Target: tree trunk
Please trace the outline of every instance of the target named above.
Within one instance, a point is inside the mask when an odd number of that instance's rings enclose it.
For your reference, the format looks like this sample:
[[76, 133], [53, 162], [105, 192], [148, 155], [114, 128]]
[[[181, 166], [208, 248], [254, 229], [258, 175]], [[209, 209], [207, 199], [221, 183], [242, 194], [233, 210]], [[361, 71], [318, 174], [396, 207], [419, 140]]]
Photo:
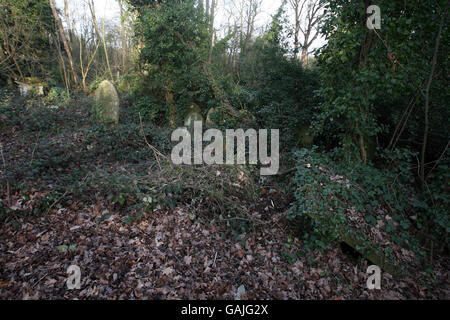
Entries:
[[58, 41], [57, 40], [57, 36], [52, 34], [51, 35], [53, 38], [53, 40], [57, 49], [60, 66], [63, 72], [64, 80], [66, 86], [66, 90], [69, 91], [68, 89], [69, 87], [69, 78], [67, 75], [67, 74], [63, 57], [60, 49], [60, 45]]
[[73, 50], [72, 39], [72, 30], [70, 18], [68, 8], [68, 0], [65, 0], [65, 2], [64, 11], [67, 24], [68, 38], [68, 43], [71, 50], [71, 51]]
[[447, 14], [450, 2], [448, 0], [442, 16], [440, 24], [438, 33], [436, 39], [431, 69], [426, 88], [425, 97], [424, 120], [424, 131], [422, 147], [421, 153], [420, 170], [420, 177], [423, 183], [425, 183], [425, 156], [427, 145], [428, 140], [429, 122], [429, 99], [431, 84], [433, 80], [434, 74], [436, 68], [437, 58], [440, 42], [443, 27]]
[[103, 21], [102, 28], [102, 33], [100, 33], [96, 19], [95, 8], [93, 0], [89, 0], [88, 3], [91, 12], [93, 25], [99, 41], [102, 41], [103, 45], [104, 52], [107, 64], [107, 67], [112, 81], [113, 77], [109, 62], [109, 59], [106, 45], [104, 33], [104, 23]]
[[112, 71], [110, 66], [109, 57], [107, 50], [105, 35], [105, 24], [103, 19], [102, 24], [102, 38], [103, 46], [105, 54], [107, 65], [108, 70], [111, 78], [111, 80], [113, 80], [113, 76]]
[[66, 52], [68, 56], [69, 62], [73, 77], [74, 83], [76, 84], [78, 83], [78, 79], [77, 75], [75, 71], [74, 65], [71, 52], [66, 39], [64, 32], [63, 26], [60, 18], [59, 17], [54, 5], [53, 0], [49, 0], [50, 5], [55, 19], [58, 25], [60, 36], [64, 46]]
[[300, 9], [299, 4], [300, 6], [300, 0], [291, 0], [291, 4], [294, 10], [295, 25], [294, 34], [294, 59], [297, 60], [299, 51], [299, 46], [300, 48], [299, 41], [300, 21]]
[[167, 88], [166, 90], [165, 97], [167, 108], [168, 108], [169, 122], [170, 127], [174, 128], [176, 123], [175, 124], [176, 116], [176, 106], [174, 100], [173, 94], [171, 91], [171, 89]]
[[214, 43], [214, 21], [215, 9], [217, 5], [217, 1], [219, 0], [212, 0], [211, 6], [210, 25], [210, 41], [209, 56], [208, 61], [211, 62], [213, 49]]
[[127, 46], [125, 30], [125, 20], [123, 6], [122, 0], [119, 0], [120, 15], [121, 23], [121, 32], [122, 60], [122, 74], [126, 74], [126, 58]]
[[301, 56], [301, 62], [305, 65], [307, 61], [308, 55], [308, 48], [306, 47], [302, 47]]

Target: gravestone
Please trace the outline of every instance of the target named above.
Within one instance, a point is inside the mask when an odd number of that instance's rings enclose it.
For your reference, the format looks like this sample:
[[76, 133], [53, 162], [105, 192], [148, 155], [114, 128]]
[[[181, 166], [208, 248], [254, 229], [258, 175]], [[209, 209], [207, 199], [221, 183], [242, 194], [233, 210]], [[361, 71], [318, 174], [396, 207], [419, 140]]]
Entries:
[[188, 128], [189, 129], [193, 129], [194, 123], [194, 121], [202, 121], [203, 123], [203, 117], [201, 114], [201, 110], [199, 106], [195, 104], [192, 104], [189, 108], [186, 116], [184, 122], [184, 126]]
[[174, 101], [173, 93], [169, 92], [166, 92], [165, 97], [166, 103], [168, 108], [169, 122], [170, 127], [174, 128], [175, 127], [176, 119], [176, 105]]
[[22, 96], [27, 96], [31, 93], [33, 93], [39, 96], [44, 95], [44, 88], [48, 85], [44, 82], [43, 82], [36, 78], [32, 77], [28, 77], [21, 81], [17, 81], [17, 86], [18, 84], [19, 91]]
[[314, 137], [311, 131], [312, 131], [309, 124], [298, 128], [297, 131], [297, 138], [298, 144], [302, 146], [303, 147], [311, 147], [314, 139]]
[[101, 120], [106, 121], [111, 121], [117, 124], [119, 120], [119, 106], [120, 102], [118, 94], [114, 86], [111, 82], [107, 80], [103, 80], [99, 85], [95, 93], [96, 114]]
[[124, 93], [129, 92], [132, 88], [132, 84], [131, 80], [129, 76], [123, 76], [119, 78], [118, 83], [117, 91], [120, 93]]
[[212, 120], [212, 117], [214, 117], [214, 114], [217, 113], [217, 109], [216, 108], [212, 108], [208, 111], [205, 124], [208, 126], [213, 126], [217, 124]]
[[375, 156], [377, 145], [377, 141], [376, 136], [372, 136], [364, 135], [364, 140], [366, 145], [367, 159], [369, 160], [373, 160]]

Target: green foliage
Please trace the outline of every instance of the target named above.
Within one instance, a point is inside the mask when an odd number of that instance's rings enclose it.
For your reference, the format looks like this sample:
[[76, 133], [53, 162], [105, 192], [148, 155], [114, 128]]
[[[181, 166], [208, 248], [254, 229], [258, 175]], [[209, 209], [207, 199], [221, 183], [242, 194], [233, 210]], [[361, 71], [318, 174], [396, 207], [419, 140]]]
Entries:
[[6, 78], [13, 79], [18, 79], [30, 76], [37, 76], [41, 78], [54, 77], [58, 71], [55, 67], [54, 59], [56, 59], [56, 53], [51, 47], [49, 40], [49, 35], [55, 31], [55, 25], [54, 20], [48, 0], [24, 0], [8, 1], [2, 0], [0, 3], [0, 42], [3, 46], [0, 55], [0, 81]]
[[265, 128], [277, 128], [281, 130], [281, 151], [288, 151], [297, 144], [297, 131], [300, 127], [309, 125], [313, 119], [314, 111], [318, 104], [315, 92], [318, 86], [318, 73], [314, 68], [307, 69], [303, 68], [300, 62], [286, 57], [289, 51], [288, 46], [289, 37], [287, 16], [282, 6], [273, 17], [270, 27], [266, 33], [259, 37], [241, 54], [238, 75], [239, 85], [226, 81], [223, 86], [229, 94], [229, 99], [233, 105], [244, 105], [245, 109], [253, 115], [257, 126]]
[[[389, 143], [390, 138], [411, 100], [418, 106], [409, 118], [404, 135], [407, 139], [404, 145], [418, 150], [417, 141], [422, 141], [423, 129], [423, 114], [420, 107], [424, 105], [424, 85], [430, 73], [430, 62], [433, 56], [436, 38], [446, 1], [379, 1], [375, 3], [382, 9], [382, 27], [376, 33], [366, 27], [367, 14], [363, 2], [350, 2], [342, 0], [325, 1], [328, 14], [323, 24], [322, 32], [328, 41], [318, 54], [322, 85], [320, 96], [323, 100], [320, 113], [318, 130], [322, 129], [329, 141], [338, 140], [350, 159], [361, 159], [361, 148], [370, 149], [366, 142], [378, 136], [378, 144], [384, 149]], [[442, 127], [448, 127], [448, 117], [437, 116], [443, 112], [448, 114], [447, 104], [449, 91], [445, 89], [447, 82], [445, 72], [438, 71], [432, 84], [431, 92], [432, 116], [432, 131], [440, 134], [432, 134], [431, 144], [441, 150], [446, 143], [448, 132], [443, 132]], [[440, 49], [438, 53], [438, 69], [443, 70], [448, 66], [447, 56], [449, 40], [448, 28], [444, 27]], [[431, 147], [427, 152], [436, 156]]]
[[145, 95], [140, 97], [137, 97], [135, 102], [129, 107], [131, 113], [137, 122], [139, 122], [139, 114], [141, 115], [142, 121], [154, 123], [159, 124], [164, 124], [167, 116], [167, 107], [164, 105], [154, 97], [149, 95]]
[[55, 106], [67, 105], [70, 99], [70, 95], [68, 91], [62, 88], [56, 87], [52, 87], [46, 96], [44, 101], [48, 104], [57, 105]]
[[[204, 68], [208, 58], [209, 36], [207, 29], [207, 20], [201, 9], [195, 6], [195, 0], [180, 1], [163, 1], [157, 4], [153, 2], [144, 3], [139, 1], [131, 1], [132, 5], [139, 7], [140, 14], [136, 26], [136, 34], [143, 43], [143, 47], [140, 53], [140, 62], [148, 73], [148, 80], [154, 89], [161, 92], [173, 93], [179, 116], [178, 123], [182, 121], [185, 109], [191, 102], [196, 102], [200, 105], [205, 105], [212, 97], [211, 86], [205, 75]], [[166, 103], [164, 95], [160, 100]]]
[[441, 244], [441, 249], [450, 247], [448, 236], [450, 232], [450, 216], [448, 208], [450, 207], [450, 197], [449, 193], [450, 189], [450, 174], [449, 167], [450, 163], [447, 151], [447, 157], [443, 159], [442, 163], [437, 165], [433, 172], [431, 172], [428, 178], [430, 182], [426, 187], [420, 200], [416, 202], [416, 207], [420, 209], [423, 214], [418, 216], [418, 223], [424, 226], [424, 229], [427, 235], [433, 237], [434, 241]]
[[[423, 240], [422, 245], [429, 247], [431, 241], [439, 244], [440, 249], [448, 248], [449, 217], [448, 212], [448, 175], [445, 171], [448, 167], [447, 155], [440, 157], [448, 141], [448, 106], [449, 92], [446, 88], [448, 64], [447, 56], [449, 40], [448, 27], [444, 25], [437, 57], [437, 67], [429, 92], [430, 108], [429, 115], [430, 125], [426, 159], [439, 159], [439, 164], [429, 160], [429, 174], [419, 187], [415, 178], [418, 171], [416, 158], [423, 144], [424, 126], [425, 85], [431, 73], [431, 61], [434, 54], [436, 40], [446, 1], [414, 1], [404, 2], [380, 1], [376, 3], [381, 9], [381, 30], [373, 31], [366, 27], [367, 16], [365, 2], [350, 2], [343, 0], [325, 1], [327, 15], [322, 24], [322, 33], [327, 39], [327, 44], [317, 53], [318, 69], [320, 73], [320, 86], [317, 92], [320, 104], [313, 127], [319, 135], [315, 142], [332, 152], [325, 154], [303, 152], [296, 179], [297, 187], [297, 200], [291, 212], [292, 217], [304, 219], [313, 215], [319, 218], [310, 220], [313, 232], [308, 233], [312, 243], [323, 246], [328, 240], [343, 238], [351, 225], [345, 213], [352, 207], [363, 214], [368, 225], [373, 226], [381, 220], [377, 210], [386, 210], [393, 220], [382, 222], [392, 241], [399, 245], [407, 245], [417, 249], [416, 240]], [[350, 182], [350, 189], [329, 180], [330, 176], [344, 176]], [[365, 238], [365, 234], [355, 235], [369, 247], [374, 245], [373, 241]], [[368, 161], [369, 165], [358, 164], [361, 160]], [[304, 168], [304, 163], [309, 163], [312, 167]]]
[[89, 86], [89, 88], [91, 92], [95, 92], [97, 89], [99, 85], [102, 81], [107, 80], [106, 78], [102, 77], [98, 78], [97, 78], [93, 81], [92, 82]]
[[[71, 117], [66, 117], [67, 113], [74, 112], [73, 106], [69, 106], [69, 96], [66, 91], [60, 89], [56, 89], [45, 97], [29, 97], [25, 98], [17, 95], [17, 93], [9, 90], [1, 92], [7, 92], [5, 99], [0, 102], [0, 123], [3, 123], [4, 127], [10, 129], [17, 126], [17, 128], [22, 130], [28, 135], [34, 136], [40, 132], [42, 133], [57, 132], [63, 127], [72, 125], [78, 121], [83, 122], [78, 116], [77, 112]], [[75, 101], [82, 104], [86, 101]]]
[[[38, 192], [34, 193], [24, 194], [21, 203], [23, 207], [9, 207], [0, 202], [0, 222], [2, 222], [6, 219], [14, 219], [20, 217], [30, 217], [28, 216], [40, 217], [49, 212], [49, 210], [55, 207], [55, 206], [61, 198], [61, 194], [57, 192]], [[25, 193], [30, 191], [23, 188]]]
[[[315, 148], [311, 150], [303, 149], [296, 153], [298, 161], [297, 173], [294, 180], [296, 200], [287, 215], [291, 219], [307, 222], [312, 228], [304, 233], [309, 245], [325, 247], [329, 241], [337, 240], [342, 241], [350, 237], [359, 243], [361, 251], [367, 251], [383, 247], [383, 242], [370, 235], [370, 227], [376, 227], [378, 223], [383, 226], [380, 230], [388, 236], [384, 240], [388, 239], [398, 245], [407, 247], [417, 252], [421, 251], [414, 236], [418, 226], [413, 227], [413, 221], [412, 216], [419, 213], [417, 206], [418, 196], [413, 187], [414, 180], [406, 167], [400, 167], [395, 170], [379, 169], [359, 163], [355, 163], [350, 166], [345, 163], [334, 160], [330, 156], [318, 153]], [[391, 161], [399, 160], [390, 156]]]
[[[429, 174], [419, 189], [415, 178], [416, 160], [423, 134], [424, 83], [430, 73], [430, 62], [445, 0], [409, 1], [377, 1], [382, 10], [382, 29], [376, 32], [367, 29], [364, 2], [341, 0], [325, 1], [328, 14], [321, 29], [328, 42], [317, 55], [317, 65], [303, 66], [289, 56], [290, 31], [283, 6], [278, 10], [265, 32], [257, 38], [235, 41], [244, 33], [235, 26], [223, 39], [216, 40], [211, 57], [209, 19], [195, 0], [173, 1], [166, 0], [150, 1], [133, 0], [129, 2], [139, 13], [134, 28], [140, 45], [140, 56], [135, 72], [119, 77], [117, 84], [122, 95], [121, 122], [114, 128], [94, 121], [90, 98], [80, 97], [54, 85], [45, 97], [20, 97], [10, 90], [0, 90], [0, 131], [21, 133], [10, 152], [25, 155], [8, 161], [0, 182], [7, 181], [12, 190], [21, 190], [28, 182], [51, 187], [53, 191], [24, 199], [34, 205], [32, 215], [46, 212], [65, 195], [84, 201], [104, 199], [125, 214], [124, 222], [133, 223], [145, 213], [182, 204], [191, 208], [190, 219], [197, 220], [204, 216], [226, 222], [236, 240], [253, 226], [244, 218], [259, 193], [248, 168], [222, 166], [172, 166], [164, 161], [158, 162], [147, 142], [165, 154], [171, 151], [170, 130], [161, 128], [171, 116], [168, 106], [175, 105], [176, 123], [181, 124], [189, 106], [194, 102], [201, 107], [203, 116], [212, 108], [217, 111], [212, 118], [219, 128], [248, 127], [281, 129], [281, 157], [298, 145], [298, 134], [305, 136], [310, 125], [316, 132], [315, 142], [328, 151], [302, 150], [295, 152], [296, 174], [293, 181], [295, 200], [287, 215], [305, 232], [305, 246], [324, 248], [333, 240], [357, 239], [360, 251], [384, 249], [389, 254], [390, 249], [369, 231], [377, 227], [390, 244], [411, 249], [422, 255], [422, 243], [437, 243], [441, 249], [448, 248], [449, 216], [449, 189], [448, 130], [448, 25], [444, 27], [435, 76], [430, 89], [430, 140], [426, 158], [440, 159], [429, 163]], [[23, 29], [16, 40], [21, 44], [28, 40], [30, 46], [8, 72], [19, 74], [19, 67], [26, 67], [24, 77], [34, 75], [46, 80], [56, 82], [49, 64], [56, 58], [46, 54], [49, 48], [48, 34], [54, 32], [54, 22], [46, 0], [0, 2], [1, 23], [0, 44], [14, 39], [2, 31], [15, 27], [14, 16], [24, 16], [37, 31], [30, 37]], [[25, 213], [13, 211], [0, 203], [0, 217]], [[286, 249], [281, 258], [288, 263], [295, 261], [297, 255]], [[229, 103], [241, 116], [231, 116], [224, 106]], [[392, 144], [394, 134], [400, 127], [404, 131], [399, 140]], [[95, 91], [104, 77], [91, 82], [90, 90]], [[0, 65], [0, 81], [11, 78]], [[34, 60], [35, 56], [42, 57], [40, 71]], [[364, 152], [368, 158], [368, 165], [361, 162]]]

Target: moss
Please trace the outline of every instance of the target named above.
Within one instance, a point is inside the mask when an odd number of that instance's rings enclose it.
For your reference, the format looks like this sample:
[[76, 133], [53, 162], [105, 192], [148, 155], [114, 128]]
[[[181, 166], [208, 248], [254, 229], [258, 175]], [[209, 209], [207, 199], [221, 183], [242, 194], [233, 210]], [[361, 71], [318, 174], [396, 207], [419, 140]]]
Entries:
[[313, 140], [314, 140], [314, 136], [312, 135], [311, 130], [309, 124], [307, 125], [305, 125], [297, 129], [297, 138], [298, 144], [304, 147], [308, 147], [312, 146]]
[[99, 118], [104, 121], [111, 121], [117, 124], [119, 120], [119, 107], [120, 101], [116, 90], [113, 84], [107, 80], [103, 80], [99, 85], [95, 93], [95, 103], [96, 113]]
[[126, 77], [122, 77], [119, 81], [118, 88], [118, 92], [122, 94], [122, 93], [126, 93], [130, 91], [132, 86], [132, 84], [130, 80]]
[[210, 118], [213, 117], [214, 113], [215, 113], [217, 112], [216, 108], [212, 108], [208, 111], [206, 119], [206, 124], [209, 125], [213, 125], [215, 124], [214, 121]]
[[201, 114], [201, 110], [199, 106], [195, 104], [193, 104], [189, 107], [188, 112], [185, 118], [184, 125], [190, 129], [194, 128], [193, 127], [194, 121], [203, 121], [204, 120], [202, 115]]
[[26, 77], [24, 83], [36, 86], [47, 86], [47, 83], [44, 82], [35, 77]]

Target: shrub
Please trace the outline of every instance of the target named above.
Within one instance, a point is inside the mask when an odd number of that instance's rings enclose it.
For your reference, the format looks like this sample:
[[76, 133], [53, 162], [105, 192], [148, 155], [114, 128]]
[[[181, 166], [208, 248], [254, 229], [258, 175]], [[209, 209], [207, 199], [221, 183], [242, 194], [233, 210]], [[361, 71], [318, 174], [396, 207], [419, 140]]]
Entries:
[[318, 153], [314, 147], [313, 150], [302, 149], [295, 154], [297, 161], [297, 170], [294, 181], [296, 199], [288, 213], [288, 219], [307, 221], [311, 229], [305, 236], [307, 246], [315, 246], [324, 247], [332, 240], [356, 242], [358, 251], [366, 253], [383, 250], [390, 262], [397, 263], [405, 259], [400, 250], [395, 251], [391, 247], [397, 246], [409, 249], [416, 253], [424, 255], [415, 236], [419, 227], [414, 222], [415, 217], [420, 213], [417, 207], [420, 197], [413, 187], [414, 180], [408, 167], [404, 166], [396, 169], [380, 169], [360, 163], [349, 164], [333, 160], [332, 154]]
[[93, 81], [89, 86], [89, 88], [91, 92], [95, 92], [95, 91], [98, 87], [100, 83], [104, 80], [108, 80], [106, 78], [102, 77], [100, 78], [98, 78]]
[[46, 104], [51, 104], [60, 106], [63, 105], [67, 105], [70, 99], [70, 95], [68, 91], [62, 88], [56, 87], [52, 87], [44, 100]]

